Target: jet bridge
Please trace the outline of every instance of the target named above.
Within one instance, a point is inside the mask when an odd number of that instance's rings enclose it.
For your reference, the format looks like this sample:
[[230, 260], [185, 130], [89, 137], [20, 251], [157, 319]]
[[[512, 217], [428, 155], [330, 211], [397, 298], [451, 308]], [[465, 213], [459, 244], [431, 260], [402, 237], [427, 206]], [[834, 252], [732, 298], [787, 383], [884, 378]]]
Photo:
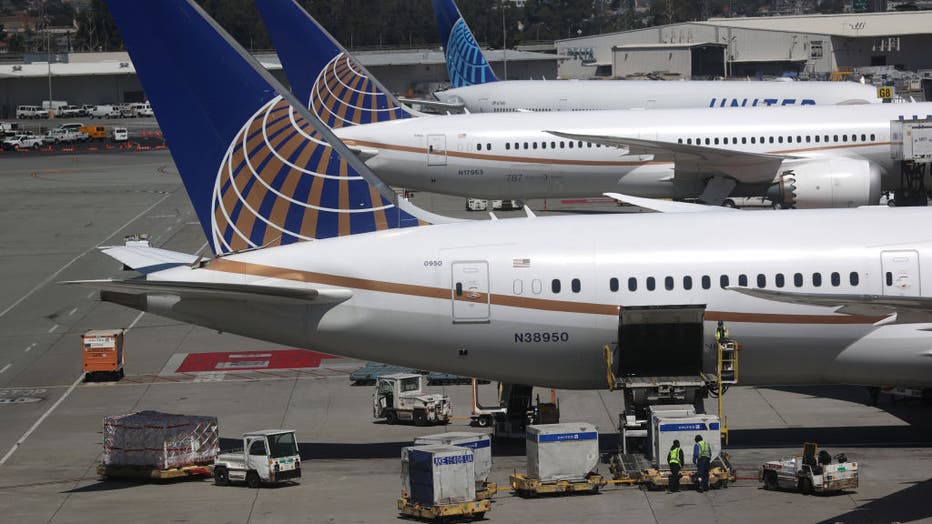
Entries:
[[891, 121], [891, 157], [900, 163], [900, 187], [895, 192], [895, 202], [897, 206], [926, 206], [932, 187], [932, 178], [929, 173], [929, 166], [932, 161], [932, 120], [928, 119], [898, 120]]

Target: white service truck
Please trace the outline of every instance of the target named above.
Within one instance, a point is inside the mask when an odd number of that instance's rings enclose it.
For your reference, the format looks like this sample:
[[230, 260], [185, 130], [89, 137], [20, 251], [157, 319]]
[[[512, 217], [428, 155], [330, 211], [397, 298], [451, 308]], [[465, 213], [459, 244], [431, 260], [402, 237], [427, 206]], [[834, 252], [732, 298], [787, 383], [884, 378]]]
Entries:
[[449, 423], [452, 415], [452, 403], [447, 395], [426, 393], [424, 390], [425, 380], [424, 376], [419, 374], [391, 374], [382, 376], [377, 379], [376, 388], [373, 398], [373, 413], [375, 419], [385, 419], [388, 424], [394, 424], [400, 421], [408, 421], [420, 425]]
[[805, 443], [802, 456], [766, 462], [760, 467], [759, 478], [766, 490], [776, 490], [783, 489], [796, 490], [803, 494], [838, 492], [847, 489], [857, 488], [859, 484], [859, 468], [857, 462], [848, 462], [845, 454], [839, 454], [834, 457], [835, 463], [831, 454], [824, 450], [819, 451], [815, 443]]
[[271, 429], [244, 433], [243, 438], [243, 448], [219, 453], [214, 462], [214, 481], [217, 486], [227, 486], [233, 481], [243, 481], [251, 488], [259, 488], [263, 482], [275, 483], [301, 478], [300, 458], [294, 430]]

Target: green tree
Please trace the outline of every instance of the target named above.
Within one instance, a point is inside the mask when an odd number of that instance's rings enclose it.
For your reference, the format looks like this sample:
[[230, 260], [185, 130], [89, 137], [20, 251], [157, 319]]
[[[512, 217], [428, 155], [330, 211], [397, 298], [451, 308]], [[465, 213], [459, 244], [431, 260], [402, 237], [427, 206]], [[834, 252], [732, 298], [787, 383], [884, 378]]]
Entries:
[[75, 20], [78, 26], [74, 41], [74, 47], [79, 50], [88, 51], [109, 51], [122, 49], [123, 44], [115, 23], [106, 5], [104, 0], [91, 0], [87, 8], [78, 13]]

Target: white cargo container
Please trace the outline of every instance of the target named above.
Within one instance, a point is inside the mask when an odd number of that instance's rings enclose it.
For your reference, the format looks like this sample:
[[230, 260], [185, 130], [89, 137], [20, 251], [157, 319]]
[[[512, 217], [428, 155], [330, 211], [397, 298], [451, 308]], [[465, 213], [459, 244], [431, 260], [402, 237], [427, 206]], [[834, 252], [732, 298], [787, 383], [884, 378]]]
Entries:
[[474, 456], [469, 448], [441, 445], [408, 446], [402, 450], [402, 483], [410, 501], [429, 506], [470, 502], [476, 499]]
[[651, 445], [652, 457], [659, 467], [667, 467], [665, 459], [674, 439], [679, 441], [684, 454], [685, 462], [684, 466], [693, 466], [693, 447], [695, 443], [695, 436], [699, 435], [710, 444], [713, 459], [721, 453], [721, 443], [720, 422], [717, 416], [709, 415], [673, 416], [663, 412], [651, 415]]
[[467, 448], [473, 452], [475, 468], [475, 479], [477, 484], [482, 484], [487, 481], [491, 471], [492, 464], [491, 439], [489, 433], [461, 432], [447, 432], [419, 437], [414, 441], [414, 445], [443, 445]]
[[526, 441], [528, 476], [544, 482], [551, 482], [559, 480], [581, 480], [597, 467], [599, 457], [598, 432], [593, 425], [586, 423], [559, 423], [561, 424], [529, 425], [526, 429]]

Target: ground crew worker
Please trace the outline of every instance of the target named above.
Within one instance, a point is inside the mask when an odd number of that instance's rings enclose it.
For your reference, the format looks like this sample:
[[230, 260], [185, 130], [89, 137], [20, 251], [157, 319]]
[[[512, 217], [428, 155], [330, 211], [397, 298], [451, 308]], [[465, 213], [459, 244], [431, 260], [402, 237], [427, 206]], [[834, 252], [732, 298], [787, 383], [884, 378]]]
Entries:
[[684, 459], [684, 454], [680, 446], [679, 440], [674, 440], [668, 454], [668, 463], [671, 471], [668, 488], [668, 492], [672, 493], [679, 492], [680, 473]]
[[717, 343], [727, 342], [728, 338], [728, 330], [724, 325], [723, 321], [719, 320], [717, 324], [717, 328], [715, 334], [715, 339]]
[[693, 453], [693, 462], [697, 465], [696, 482], [696, 488], [698, 492], [708, 491], [709, 487], [709, 477], [711, 457], [711, 447], [700, 435], [696, 435]]

